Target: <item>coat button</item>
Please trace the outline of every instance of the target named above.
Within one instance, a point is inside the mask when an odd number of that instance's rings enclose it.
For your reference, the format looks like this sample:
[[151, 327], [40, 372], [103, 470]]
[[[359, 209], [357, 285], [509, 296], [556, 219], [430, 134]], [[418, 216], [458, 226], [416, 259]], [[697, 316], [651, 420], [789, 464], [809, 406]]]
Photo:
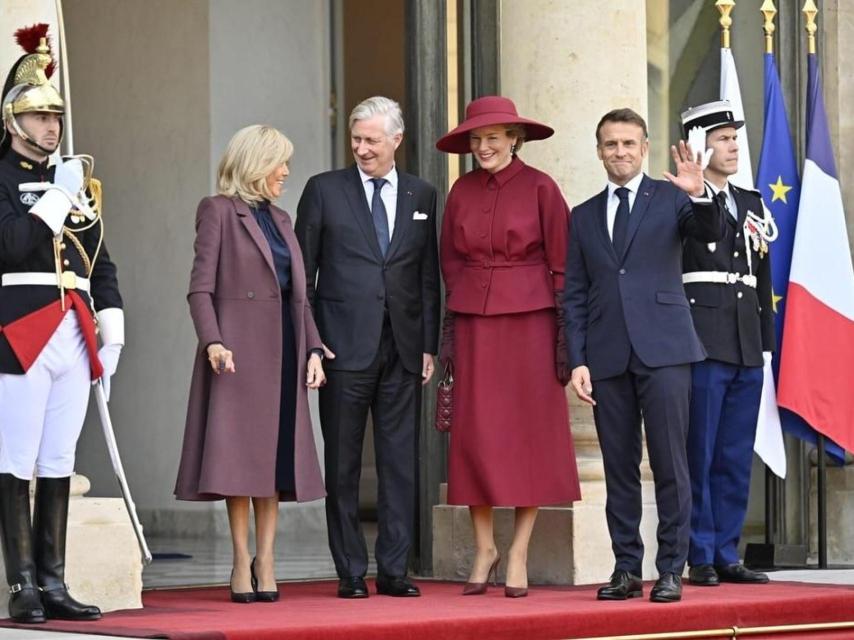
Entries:
[[66, 245], [64, 242], [60, 244], [60, 248], [61, 250], [65, 250], [66, 249]]
[[736, 238], [739, 238], [740, 236], [740, 232], [737, 232], [735, 235]]
[[487, 283], [486, 282], [482, 282], [481, 285], [482, 288], [486, 288], [487, 287]]
[[618, 270], [620, 275], [625, 275], [626, 273], [626, 269], [622, 268]]
[[253, 291], [248, 291], [247, 296], [250, 299], [254, 299], [255, 295], [255, 292]]
[[487, 238], [488, 234], [487, 232], [483, 232], [480, 234], [480, 238], [483, 239]]
[[742, 292], [738, 292], [737, 294], [737, 298], [741, 299], [743, 297], [743, 293]]
[[68, 266], [70, 265], [70, 261], [68, 259], [64, 259], [63, 261], [63, 265], [67, 267]]
[[690, 304], [695, 304], [696, 300], [693, 298], [690, 299]]
[[737, 251], [735, 251], [733, 255], [733, 257], [738, 258], [739, 256], [739, 252]]

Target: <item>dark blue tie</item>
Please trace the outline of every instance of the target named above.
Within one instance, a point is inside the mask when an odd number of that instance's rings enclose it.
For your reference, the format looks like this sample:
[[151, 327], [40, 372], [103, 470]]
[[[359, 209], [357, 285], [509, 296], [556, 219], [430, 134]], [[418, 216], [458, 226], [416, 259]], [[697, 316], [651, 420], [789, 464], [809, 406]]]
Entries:
[[390, 238], [387, 213], [384, 202], [381, 197], [381, 191], [383, 187], [388, 181], [383, 178], [371, 178], [374, 188], [371, 204], [371, 211], [374, 226], [382, 256], [385, 257], [390, 243]]
[[619, 187], [615, 191], [619, 201], [615, 216], [612, 234], [612, 243], [618, 257], [622, 255], [625, 247], [626, 236], [629, 216], [629, 203], [628, 198], [630, 191], [624, 187]]

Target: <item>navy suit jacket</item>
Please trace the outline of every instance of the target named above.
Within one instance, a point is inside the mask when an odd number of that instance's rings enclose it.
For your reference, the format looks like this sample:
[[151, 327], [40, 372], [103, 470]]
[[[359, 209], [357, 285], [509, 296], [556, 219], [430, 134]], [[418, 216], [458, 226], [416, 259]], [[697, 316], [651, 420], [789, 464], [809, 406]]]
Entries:
[[609, 378], [625, 372], [632, 350], [647, 367], [667, 366], [701, 361], [707, 356], [694, 328], [688, 301], [682, 283], [682, 238], [691, 237], [706, 242], [718, 241], [723, 235], [723, 215], [715, 202], [695, 203], [682, 191], [667, 181], [654, 180], [644, 175], [630, 214], [624, 252], [617, 256], [608, 233], [606, 219], [607, 189], [572, 210], [563, 307], [571, 368], [587, 365], [593, 380]]
[[398, 170], [398, 194], [394, 230], [386, 257], [382, 256], [362, 183], [355, 166], [316, 175], [308, 181], [298, 205], [295, 231], [302, 249], [307, 281], [307, 292], [323, 342], [336, 354], [336, 358], [325, 362], [325, 368], [353, 371], [364, 370], [372, 364], [379, 347], [386, 308], [389, 315], [395, 343], [403, 365], [409, 372], [421, 374], [423, 353], [437, 354], [440, 310], [440, 292], [436, 222], [437, 193], [432, 185], [414, 176]]

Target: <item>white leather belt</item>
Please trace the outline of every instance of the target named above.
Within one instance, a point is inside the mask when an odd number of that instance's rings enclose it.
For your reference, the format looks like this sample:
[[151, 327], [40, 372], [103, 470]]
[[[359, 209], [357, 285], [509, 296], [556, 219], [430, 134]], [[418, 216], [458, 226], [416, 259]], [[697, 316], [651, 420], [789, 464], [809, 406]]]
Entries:
[[11, 286], [34, 285], [51, 286], [59, 288], [60, 284], [66, 289], [76, 289], [90, 293], [90, 279], [82, 277], [71, 271], [64, 271], [59, 282], [56, 273], [46, 272], [32, 272], [8, 273], [2, 275], [2, 286]]
[[739, 282], [755, 289], [757, 285], [757, 280], [755, 275], [745, 275], [733, 273], [714, 271], [702, 271], [700, 272], [694, 272], [684, 273], [682, 277], [684, 284], [699, 283], [709, 283], [734, 284]]

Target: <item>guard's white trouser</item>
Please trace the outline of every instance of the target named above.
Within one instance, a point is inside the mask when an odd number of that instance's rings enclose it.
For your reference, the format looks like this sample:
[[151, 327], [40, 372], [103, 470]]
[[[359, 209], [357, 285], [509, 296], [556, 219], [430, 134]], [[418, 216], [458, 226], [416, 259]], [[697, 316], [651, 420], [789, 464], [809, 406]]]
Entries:
[[37, 477], [67, 477], [73, 473], [77, 440], [81, 432], [87, 408], [91, 382], [90, 366], [83, 336], [74, 310], [69, 310], [41, 353], [25, 375], [0, 374], [0, 473], [10, 473], [21, 479], [32, 479], [34, 472]]

